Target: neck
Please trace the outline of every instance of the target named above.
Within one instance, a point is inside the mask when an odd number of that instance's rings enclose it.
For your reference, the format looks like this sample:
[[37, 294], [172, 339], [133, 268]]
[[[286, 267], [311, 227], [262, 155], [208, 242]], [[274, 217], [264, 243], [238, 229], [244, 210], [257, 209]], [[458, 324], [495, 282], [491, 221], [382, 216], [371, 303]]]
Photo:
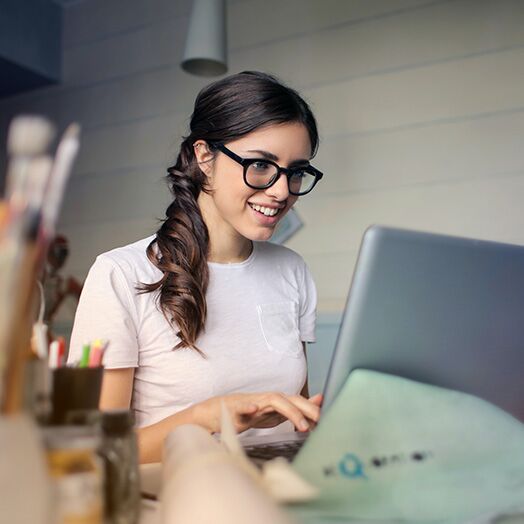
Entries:
[[237, 263], [245, 261], [250, 255], [253, 249], [252, 242], [246, 238], [242, 244], [235, 242], [226, 242], [223, 238], [221, 242], [217, 242], [211, 238], [210, 241], [210, 245], [208, 261], [225, 264], [228, 263]]
[[208, 195], [201, 193], [199, 200], [200, 208], [209, 233], [209, 248], [208, 261], [225, 264], [230, 263], [237, 263], [245, 261], [251, 254], [253, 247], [251, 240], [246, 238], [241, 235], [228, 224], [216, 215], [214, 208], [209, 201]]

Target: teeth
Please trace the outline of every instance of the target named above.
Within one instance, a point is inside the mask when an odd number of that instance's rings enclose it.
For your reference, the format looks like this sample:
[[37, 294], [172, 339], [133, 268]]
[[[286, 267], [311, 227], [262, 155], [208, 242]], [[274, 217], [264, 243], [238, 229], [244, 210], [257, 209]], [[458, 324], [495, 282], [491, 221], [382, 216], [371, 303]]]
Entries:
[[259, 212], [263, 213], [266, 216], [272, 216], [276, 215], [279, 211], [279, 209], [270, 208], [262, 206], [255, 204], [250, 204], [252, 208]]

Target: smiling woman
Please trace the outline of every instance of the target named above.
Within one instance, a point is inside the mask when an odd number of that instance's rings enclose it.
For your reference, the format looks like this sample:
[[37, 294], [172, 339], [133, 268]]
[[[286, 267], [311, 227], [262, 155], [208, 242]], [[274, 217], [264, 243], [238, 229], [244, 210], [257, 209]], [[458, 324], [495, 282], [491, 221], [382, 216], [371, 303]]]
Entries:
[[100, 255], [89, 272], [79, 304], [72, 335], [70, 361], [78, 358], [83, 341], [103, 337], [111, 342], [103, 360], [106, 368], [101, 397], [101, 409], [130, 407], [136, 414], [141, 461], [159, 461], [162, 444], [169, 431], [179, 424], [196, 423], [213, 432], [219, 431], [220, 403], [226, 403], [240, 432], [281, 431], [281, 423], [289, 419], [299, 431], [307, 431], [318, 419], [321, 395], [308, 398], [305, 344], [315, 340], [316, 289], [308, 269], [301, 257], [287, 248], [268, 243], [277, 225], [301, 195], [310, 192], [323, 175], [309, 164], [319, 144], [316, 123], [309, 107], [299, 94], [267, 74], [245, 71], [209, 85], [197, 97], [188, 135], [183, 141], [175, 165], [168, 169], [168, 180], [173, 198], [162, 224], [154, 236]]

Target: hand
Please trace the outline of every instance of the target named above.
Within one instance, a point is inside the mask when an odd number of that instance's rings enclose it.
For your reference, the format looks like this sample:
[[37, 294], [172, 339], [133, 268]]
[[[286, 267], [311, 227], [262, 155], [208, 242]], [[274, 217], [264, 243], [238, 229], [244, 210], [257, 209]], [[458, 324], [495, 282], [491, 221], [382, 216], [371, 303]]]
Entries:
[[206, 428], [211, 432], [220, 432], [221, 403], [224, 402], [232, 418], [236, 431], [241, 432], [251, 428], [268, 428], [273, 427], [289, 419], [299, 431], [307, 431], [314, 428], [319, 418], [322, 395], [318, 394], [308, 399], [299, 395], [288, 396], [281, 393], [266, 392], [264, 393], [256, 393], [234, 394], [211, 398], [194, 406], [193, 409], [196, 422]]

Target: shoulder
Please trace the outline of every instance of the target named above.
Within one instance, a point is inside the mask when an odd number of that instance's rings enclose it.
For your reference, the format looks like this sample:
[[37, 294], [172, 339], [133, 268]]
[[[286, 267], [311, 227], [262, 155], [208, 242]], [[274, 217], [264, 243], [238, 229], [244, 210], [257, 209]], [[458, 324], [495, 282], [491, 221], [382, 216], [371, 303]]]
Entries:
[[152, 264], [147, 255], [147, 249], [151, 242], [155, 239], [154, 235], [148, 237], [127, 245], [110, 250], [97, 256], [95, 263], [93, 267], [105, 268], [107, 270], [117, 270], [123, 274], [128, 280], [148, 280], [150, 277], [157, 278], [160, 271]]
[[147, 248], [151, 242], [156, 238], [153, 234], [152, 236], [142, 239], [130, 244], [116, 248], [98, 255], [97, 259], [109, 260], [119, 264], [122, 263], [142, 262], [147, 259], [148, 261], [146, 252]]

